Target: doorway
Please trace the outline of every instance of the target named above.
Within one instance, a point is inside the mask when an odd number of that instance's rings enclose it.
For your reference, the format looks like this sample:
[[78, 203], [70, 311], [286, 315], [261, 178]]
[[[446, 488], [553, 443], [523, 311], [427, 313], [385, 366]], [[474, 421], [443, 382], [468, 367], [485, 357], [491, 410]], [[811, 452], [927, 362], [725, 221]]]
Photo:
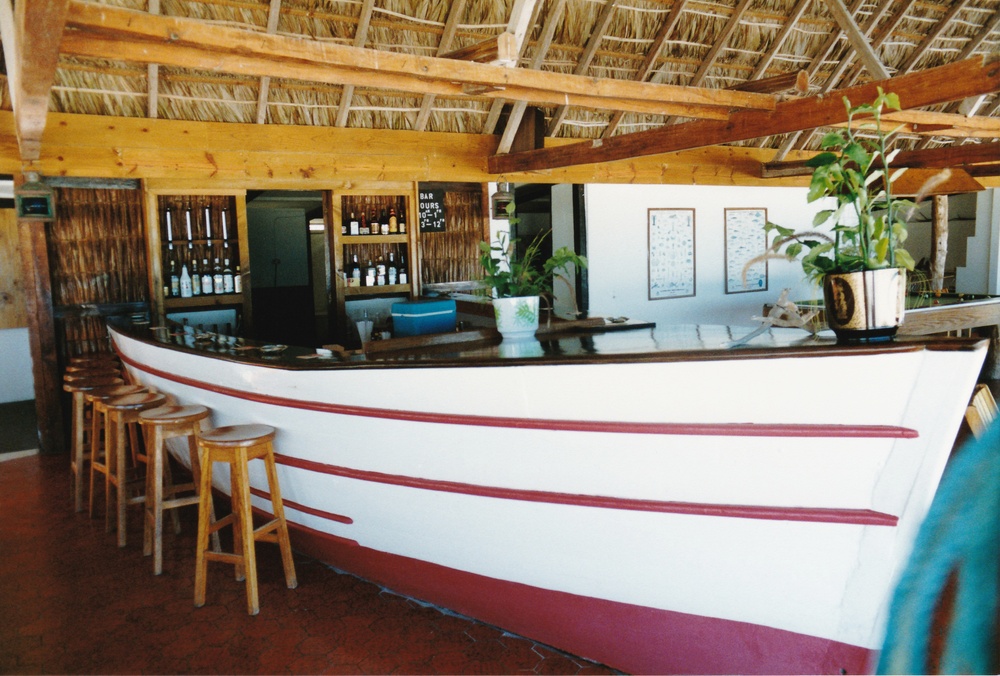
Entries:
[[328, 311], [329, 266], [324, 221], [322, 193], [318, 191], [250, 191], [247, 195], [247, 213], [254, 338], [263, 341], [313, 348], [329, 340], [325, 319]]

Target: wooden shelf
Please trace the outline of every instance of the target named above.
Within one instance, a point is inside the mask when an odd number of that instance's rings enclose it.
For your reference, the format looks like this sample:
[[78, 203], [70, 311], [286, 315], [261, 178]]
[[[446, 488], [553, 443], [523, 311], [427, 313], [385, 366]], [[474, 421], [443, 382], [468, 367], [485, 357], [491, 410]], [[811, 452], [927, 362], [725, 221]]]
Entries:
[[342, 245], [377, 244], [404, 244], [408, 243], [408, 234], [393, 234], [391, 235], [340, 235], [339, 240]]
[[409, 294], [411, 287], [407, 284], [403, 285], [398, 284], [394, 285], [369, 286], [353, 287], [344, 287], [344, 296], [369, 296], [380, 295]]
[[167, 309], [185, 309], [206, 308], [240, 306], [243, 304], [243, 295], [240, 293], [232, 294], [217, 294], [193, 296], [188, 298], [170, 297], [164, 299], [164, 304]]

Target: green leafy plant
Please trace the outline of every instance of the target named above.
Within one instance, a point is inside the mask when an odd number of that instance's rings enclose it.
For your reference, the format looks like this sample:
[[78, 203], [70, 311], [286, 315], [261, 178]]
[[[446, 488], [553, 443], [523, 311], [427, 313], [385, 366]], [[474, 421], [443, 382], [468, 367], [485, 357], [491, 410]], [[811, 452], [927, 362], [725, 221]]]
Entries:
[[[826, 274], [900, 267], [909, 270], [914, 268], [914, 258], [901, 246], [907, 236], [906, 219], [914, 206], [913, 200], [893, 197], [892, 183], [904, 169], [890, 174], [889, 164], [897, 151], [888, 152], [887, 133], [882, 130], [882, 109], [900, 110], [899, 97], [880, 88], [874, 102], [852, 107], [848, 98], [844, 98], [849, 118], [846, 127], [826, 133], [821, 142], [821, 152], [806, 163], [813, 171], [807, 199], [810, 203], [829, 196], [836, 200], [836, 207], [817, 212], [810, 231], [797, 231], [772, 223], [766, 225], [767, 231], [775, 231], [777, 236], [765, 255], [749, 263], [754, 264], [761, 258], [783, 257], [792, 260], [801, 256], [801, 264], [808, 278], [819, 283]], [[834, 224], [827, 232], [819, 229]], [[860, 124], [855, 124], [858, 117], [865, 118]]]
[[[480, 262], [484, 270], [483, 282], [486, 287], [494, 289], [497, 297], [501, 298], [527, 296], [552, 296], [554, 280], [558, 277], [565, 278], [560, 272], [572, 264], [581, 269], [587, 267], [587, 260], [566, 247], [561, 247], [545, 260], [540, 269], [535, 266], [546, 233], [540, 234], [529, 244], [521, 260], [514, 260], [512, 253], [515, 241], [498, 232], [497, 240], [491, 243], [480, 241]], [[518, 222], [514, 215], [515, 206], [513, 202], [506, 207], [512, 226]]]

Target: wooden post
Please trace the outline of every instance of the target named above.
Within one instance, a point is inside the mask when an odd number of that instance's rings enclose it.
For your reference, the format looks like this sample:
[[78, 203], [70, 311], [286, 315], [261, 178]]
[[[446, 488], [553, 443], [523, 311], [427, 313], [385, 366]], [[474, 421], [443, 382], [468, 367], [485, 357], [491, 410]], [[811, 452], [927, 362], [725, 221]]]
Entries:
[[949, 230], [948, 215], [948, 195], [934, 195], [933, 200], [931, 271], [932, 290], [942, 290], [944, 286], [945, 267], [948, 248], [948, 234]]
[[45, 229], [46, 221], [19, 219], [18, 224], [22, 269], [25, 283], [25, 301], [27, 312], [40, 450], [43, 453], [58, 453], [65, 449], [60, 393], [61, 389], [58, 370], [58, 352], [55, 330], [50, 272]]

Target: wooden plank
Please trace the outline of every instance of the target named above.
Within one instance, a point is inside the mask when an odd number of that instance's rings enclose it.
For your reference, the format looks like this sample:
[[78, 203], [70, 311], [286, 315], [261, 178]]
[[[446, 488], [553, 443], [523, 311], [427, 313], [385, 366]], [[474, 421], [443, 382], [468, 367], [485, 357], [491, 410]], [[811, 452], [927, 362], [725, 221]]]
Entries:
[[518, 50], [515, 37], [512, 33], [504, 32], [498, 35], [476, 43], [439, 55], [440, 58], [452, 59], [512, 67], [516, 66], [518, 58]]
[[0, 275], [0, 329], [24, 328], [28, 326], [24, 284], [21, 274], [21, 260], [18, 252], [19, 242], [17, 221], [14, 209], [0, 209], [0, 271], [7, 271]]
[[909, 309], [905, 312], [903, 322], [899, 330], [899, 335], [915, 336], [936, 334], [965, 329], [1000, 325], [1000, 298], [984, 302], [976, 302], [960, 303], [915, 309]]
[[370, 85], [410, 92], [463, 96], [463, 85], [482, 85], [502, 88], [493, 97], [539, 103], [579, 105], [617, 109], [654, 101], [663, 105], [664, 114], [683, 114], [690, 117], [713, 116], [732, 108], [774, 109], [773, 97], [751, 93], [624, 81], [600, 80], [545, 71], [498, 68], [482, 64], [377, 51], [264, 34], [177, 17], [151, 16], [145, 13], [70, 0], [70, 10], [62, 46], [65, 53], [81, 56], [120, 59], [125, 49], [133, 60], [227, 73], [261, 75], [336, 84]]
[[792, 91], [799, 95], [804, 95], [808, 93], [809, 83], [809, 75], [807, 70], [799, 70], [762, 79], [751, 80], [731, 86], [727, 89], [771, 94]]
[[62, 410], [60, 395], [61, 385], [58, 369], [58, 352], [53, 311], [50, 272], [44, 222], [18, 220], [22, 278], [25, 284], [25, 296], [34, 387], [36, 412], [39, 428], [40, 451], [44, 453], [58, 453], [65, 452]]
[[878, 86], [898, 94], [902, 105], [909, 109], [942, 103], [1000, 89], [1000, 62], [985, 63], [984, 59], [976, 58], [893, 78], [887, 81], [870, 83], [839, 91], [837, 96], [816, 96], [780, 102], [774, 112], [736, 111], [727, 122], [697, 121], [595, 141], [580, 142], [567, 146], [490, 157], [488, 165], [491, 173], [502, 174], [518, 171], [533, 171], [562, 166], [619, 160], [738, 141], [830, 125], [847, 120], [842, 97], [854, 101], [871, 101], [876, 95]]
[[[984, 144], [949, 146], [931, 149], [900, 151], [892, 161], [892, 166], [915, 168], [938, 168], [961, 167], [968, 170], [977, 164], [995, 161], [1000, 154], [1000, 143]], [[806, 166], [806, 160], [767, 163], [762, 166], [762, 178], [774, 178], [786, 176], [800, 176], [811, 175], [812, 169]]]
[[[48, 0], [44, 2], [17, 2], [12, 17], [6, 10], [0, 13], [0, 18], [5, 24], [13, 18], [13, 27], [5, 27], [3, 31], [5, 44], [9, 35], [13, 34], [13, 60], [5, 45], [6, 68], [16, 74], [12, 79], [12, 83], [16, 83], [17, 92], [12, 92], [12, 100], [17, 102], [14, 110], [20, 158], [26, 161], [38, 159], [41, 147], [41, 139], [45, 128], [51, 87], [54, 82], [59, 56], [60, 40], [67, 17], [70, 0]], [[8, 0], [3, 0], [5, 7]]]

